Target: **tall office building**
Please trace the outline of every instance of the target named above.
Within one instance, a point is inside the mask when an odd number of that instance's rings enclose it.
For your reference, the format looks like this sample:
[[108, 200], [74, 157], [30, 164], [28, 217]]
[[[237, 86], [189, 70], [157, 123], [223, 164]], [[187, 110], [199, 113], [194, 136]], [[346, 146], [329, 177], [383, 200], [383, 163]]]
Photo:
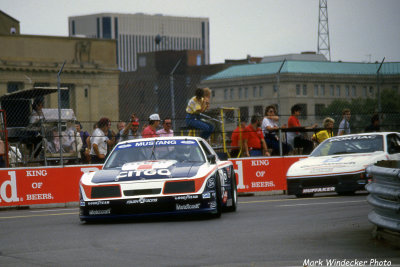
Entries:
[[137, 53], [151, 52], [165, 50], [199, 50], [203, 51], [202, 55], [197, 60], [197, 65], [209, 64], [209, 22], [208, 18], [177, 17], [160, 15], [149, 15], [140, 13], [132, 14], [102, 13], [97, 14], [69, 17], [69, 36], [83, 36], [91, 38], [113, 39], [117, 39], [117, 64], [122, 71], [135, 71], [137, 68]]

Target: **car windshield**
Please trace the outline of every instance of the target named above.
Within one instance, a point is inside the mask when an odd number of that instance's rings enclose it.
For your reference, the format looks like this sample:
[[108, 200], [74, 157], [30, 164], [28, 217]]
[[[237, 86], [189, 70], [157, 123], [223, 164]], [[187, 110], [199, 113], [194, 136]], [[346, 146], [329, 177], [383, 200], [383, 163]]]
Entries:
[[174, 139], [172, 140], [159, 140], [141, 141], [119, 144], [115, 148], [107, 160], [103, 169], [121, 168], [126, 163], [138, 161], [155, 160], [175, 160], [179, 162], [204, 163], [205, 159], [202, 151], [197, 141], [181, 139], [183, 140]]
[[383, 151], [383, 137], [380, 135], [361, 135], [357, 136], [343, 136], [331, 138], [326, 140], [317, 147], [309, 156], [323, 156], [343, 154], [362, 153], [371, 153], [377, 151]]

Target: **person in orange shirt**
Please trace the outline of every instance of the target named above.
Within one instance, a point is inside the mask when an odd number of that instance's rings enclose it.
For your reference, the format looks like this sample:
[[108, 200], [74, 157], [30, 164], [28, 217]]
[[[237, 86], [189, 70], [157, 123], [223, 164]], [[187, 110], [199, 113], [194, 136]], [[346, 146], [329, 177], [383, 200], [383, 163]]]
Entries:
[[264, 156], [270, 156], [269, 151], [268, 153], [267, 147], [262, 131], [260, 127], [262, 122], [262, 119], [260, 115], [253, 115], [251, 118], [251, 123], [244, 129], [243, 136], [243, 141], [244, 155], [248, 157], [253, 157], [266, 155]]
[[242, 120], [239, 126], [232, 132], [231, 139], [231, 151], [230, 156], [232, 157], [236, 157], [238, 156], [240, 151], [241, 151], [241, 149], [243, 154], [243, 149], [242, 151], [243, 145], [243, 132], [246, 126], [246, 121]]

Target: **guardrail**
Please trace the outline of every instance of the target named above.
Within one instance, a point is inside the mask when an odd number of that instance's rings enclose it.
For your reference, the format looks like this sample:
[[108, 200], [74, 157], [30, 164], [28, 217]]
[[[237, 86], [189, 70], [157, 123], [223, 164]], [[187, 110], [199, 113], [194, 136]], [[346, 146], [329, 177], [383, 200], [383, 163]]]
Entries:
[[372, 205], [373, 209], [368, 216], [369, 221], [376, 225], [373, 234], [374, 237], [388, 239], [393, 239], [400, 240], [400, 161], [381, 161], [373, 165], [366, 168], [367, 173], [373, 177], [372, 183], [368, 184], [366, 188], [370, 194], [367, 198], [368, 203]]

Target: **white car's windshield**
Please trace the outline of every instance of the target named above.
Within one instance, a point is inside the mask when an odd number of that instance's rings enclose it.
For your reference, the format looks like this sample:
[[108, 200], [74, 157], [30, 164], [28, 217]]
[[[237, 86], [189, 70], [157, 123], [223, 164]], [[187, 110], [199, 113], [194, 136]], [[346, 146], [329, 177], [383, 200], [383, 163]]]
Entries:
[[103, 169], [120, 168], [126, 163], [130, 162], [152, 160], [175, 160], [178, 162], [183, 162], [204, 163], [205, 159], [202, 151], [197, 142], [193, 140], [186, 140], [184, 139], [180, 140], [176, 139], [170, 140], [164, 140], [160, 139], [155, 142], [153, 140], [147, 141], [142, 141], [120, 144], [115, 148], [105, 164]]
[[377, 151], [383, 151], [383, 137], [380, 135], [361, 135], [357, 136], [340, 136], [332, 138], [326, 140], [317, 147], [309, 156], [323, 156], [343, 154], [360, 153], [371, 153]]

